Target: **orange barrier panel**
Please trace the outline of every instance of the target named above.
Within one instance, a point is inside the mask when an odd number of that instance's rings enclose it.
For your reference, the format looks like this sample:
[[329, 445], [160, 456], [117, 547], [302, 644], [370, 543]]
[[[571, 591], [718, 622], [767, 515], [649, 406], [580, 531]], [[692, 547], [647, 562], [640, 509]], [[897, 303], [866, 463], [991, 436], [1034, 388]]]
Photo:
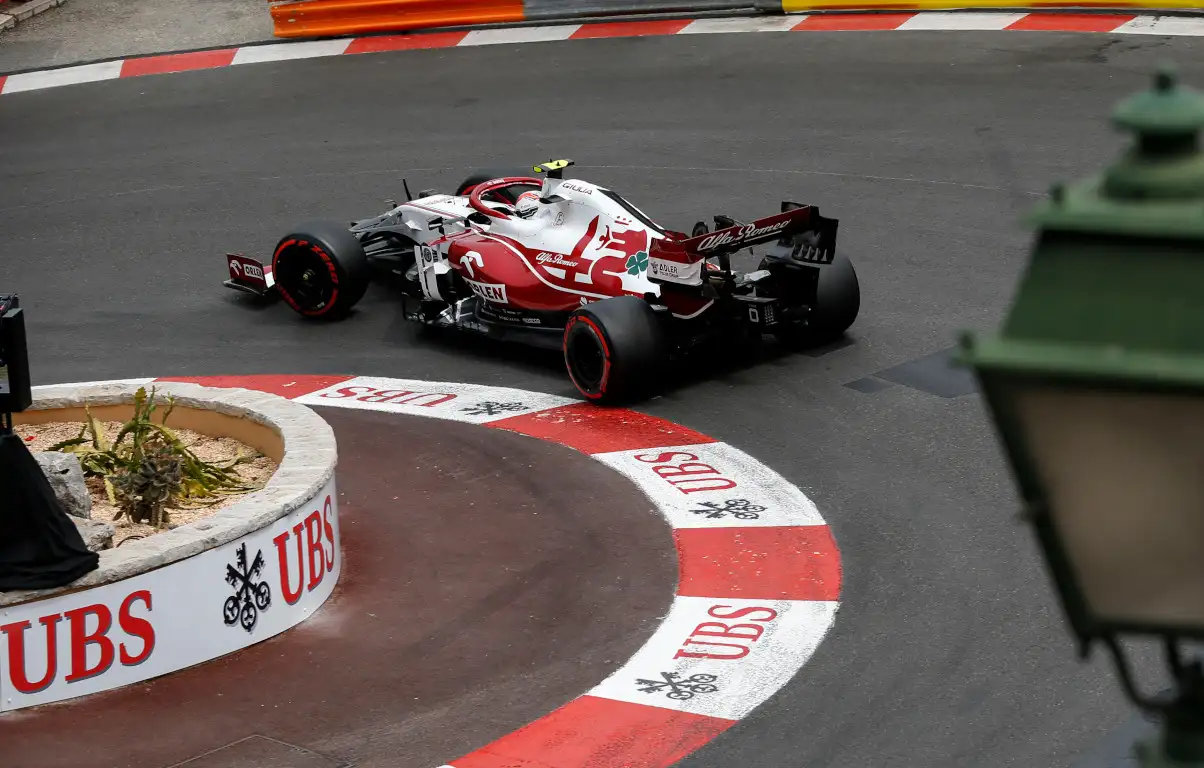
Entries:
[[523, 0], [302, 0], [271, 7], [275, 37], [285, 38], [352, 35], [375, 32], [400, 31], [450, 26], [524, 21]]

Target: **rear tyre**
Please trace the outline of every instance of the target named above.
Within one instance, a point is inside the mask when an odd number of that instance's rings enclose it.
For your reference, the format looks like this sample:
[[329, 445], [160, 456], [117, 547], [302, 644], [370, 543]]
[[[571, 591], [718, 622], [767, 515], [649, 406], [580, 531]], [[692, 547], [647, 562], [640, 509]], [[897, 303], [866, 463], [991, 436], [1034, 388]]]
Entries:
[[[860, 308], [860, 292], [859, 281], [851, 261], [838, 252], [832, 264], [816, 267], [819, 271], [815, 302], [806, 320], [785, 324], [775, 329], [774, 334], [783, 344], [796, 349], [806, 349], [830, 343], [844, 334], [857, 318]], [[767, 268], [767, 264], [762, 262], [761, 269]]]
[[586, 305], [573, 312], [566, 325], [563, 343], [564, 358], [570, 379], [581, 394], [591, 401], [603, 405], [626, 403], [648, 394], [659, 384], [667, 351], [664, 330], [651, 307], [641, 297], [619, 296]]
[[273, 277], [279, 293], [294, 311], [306, 318], [328, 320], [342, 319], [363, 297], [370, 281], [369, 262], [359, 241], [345, 226], [334, 222], [319, 221], [305, 224], [281, 238], [274, 252], [272, 263]]

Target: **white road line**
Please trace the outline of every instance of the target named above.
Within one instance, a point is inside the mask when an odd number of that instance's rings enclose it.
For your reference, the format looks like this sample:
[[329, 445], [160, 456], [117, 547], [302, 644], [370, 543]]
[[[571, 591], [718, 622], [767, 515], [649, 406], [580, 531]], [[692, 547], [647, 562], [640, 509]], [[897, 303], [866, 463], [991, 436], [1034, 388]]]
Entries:
[[231, 65], [310, 58], [342, 55], [351, 44], [352, 38], [342, 39], [281, 43], [243, 47], [238, 50]]
[[553, 41], [566, 40], [580, 28], [580, 24], [570, 24], [566, 25], [553, 25], [485, 30], [473, 30], [457, 45], [466, 46]]
[[797, 16], [788, 16], [784, 17], [756, 18], [749, 17], [705, 19], [694, 20], [676, 34], [697, 34], [751, 32], [781, 32], [788, 31], [801, 22], [803, 17]]
[[916, 15], [897, 27], [897, 31], [910, 30], [1001, 30], [1030, 14], [1024, 12], [1018, 13], [929, 12]]
[[1170, 35], [1177, 36], [1204, 36], [1204, 19], [1180, 17], [1160, 16], [1140, 16], [1125, 23], [1116, 28], [1112, 33]]
[[12, 75], [8, 76], [3, 86], [3, 93], [9, 93], [120, 78], [123, 61], [110, 61], [51, 70]]

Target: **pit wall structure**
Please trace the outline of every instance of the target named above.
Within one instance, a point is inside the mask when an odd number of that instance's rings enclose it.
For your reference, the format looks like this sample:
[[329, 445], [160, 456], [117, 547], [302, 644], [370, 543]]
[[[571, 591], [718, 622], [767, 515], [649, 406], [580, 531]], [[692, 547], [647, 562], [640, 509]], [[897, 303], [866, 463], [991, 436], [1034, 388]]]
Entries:
[[[162, 382], [153, 384], [159, 395], [176, 398], [168, 425], [240, 440], [280, 463], [267, 485], [210, 517], [100, 552], [100, 567], [67, 586], [46, 590], [0, 593], [0, 713], [56, 702], [134, 684], [221, 657], [286, 631], [308, 618], [329, 598], [340, 576], [342, 562], [335, 472], [337, 453], [333, 429], [311, 409], [278, 395], [241, 389], [212, 388], [186, 383]], [[18, 425], [83, 420], [85, 401], [99, 420], [126, 420], [133, 415], [133, 399], [140, 381], [38, 387], [32, 407], [14, 418]]]
[[775, 15], [801, 13], [948, 10], [1039, 10], [1060, 9], [1069, 11], [1131, 9], [1175, 11], [1204, 10], [1204, 0], [1104, 0], [1100, 2], [1043, 2], [1039, 0], [811, 0], [699, 0], [684, 1], [664, 0], [284, 0], [271, 5], [274, 35], [279, 38], [311, 38], [503, 25], [530, 25], [589, 20], [654, 18], [676, 15]]

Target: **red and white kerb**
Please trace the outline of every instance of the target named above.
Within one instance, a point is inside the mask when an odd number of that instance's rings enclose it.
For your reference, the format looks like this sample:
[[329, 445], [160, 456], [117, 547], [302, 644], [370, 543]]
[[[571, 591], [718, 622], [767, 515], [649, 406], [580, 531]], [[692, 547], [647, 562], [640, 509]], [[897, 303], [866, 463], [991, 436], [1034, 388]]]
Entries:
[[605, 409], [565, 397], [498, 387], [373, 377], [269, 376], [163, 378], [145, 381], [185, 381], [213, 387], [238, 387], [274, 393], [307, 405], [353, 408], [447, 419], [515, 432], [571, 447], [601, 461], [639, 486], [660, 510], [673, 530], [679, 565], [678, 588], [668, 615], [644, 646], [606, 679], [540, 719], [470, 753], [451, 760], [444, 768], [508, 768], [521, 765], [573, 768], [654, 768], [675, 763], [738, 722], [785, 685], [808, 660], [833, 625], [841, 589], [841, 559], [829, 528], [810, 499], [773, 470], [734, 447], [677, 424], [630, 410]]

